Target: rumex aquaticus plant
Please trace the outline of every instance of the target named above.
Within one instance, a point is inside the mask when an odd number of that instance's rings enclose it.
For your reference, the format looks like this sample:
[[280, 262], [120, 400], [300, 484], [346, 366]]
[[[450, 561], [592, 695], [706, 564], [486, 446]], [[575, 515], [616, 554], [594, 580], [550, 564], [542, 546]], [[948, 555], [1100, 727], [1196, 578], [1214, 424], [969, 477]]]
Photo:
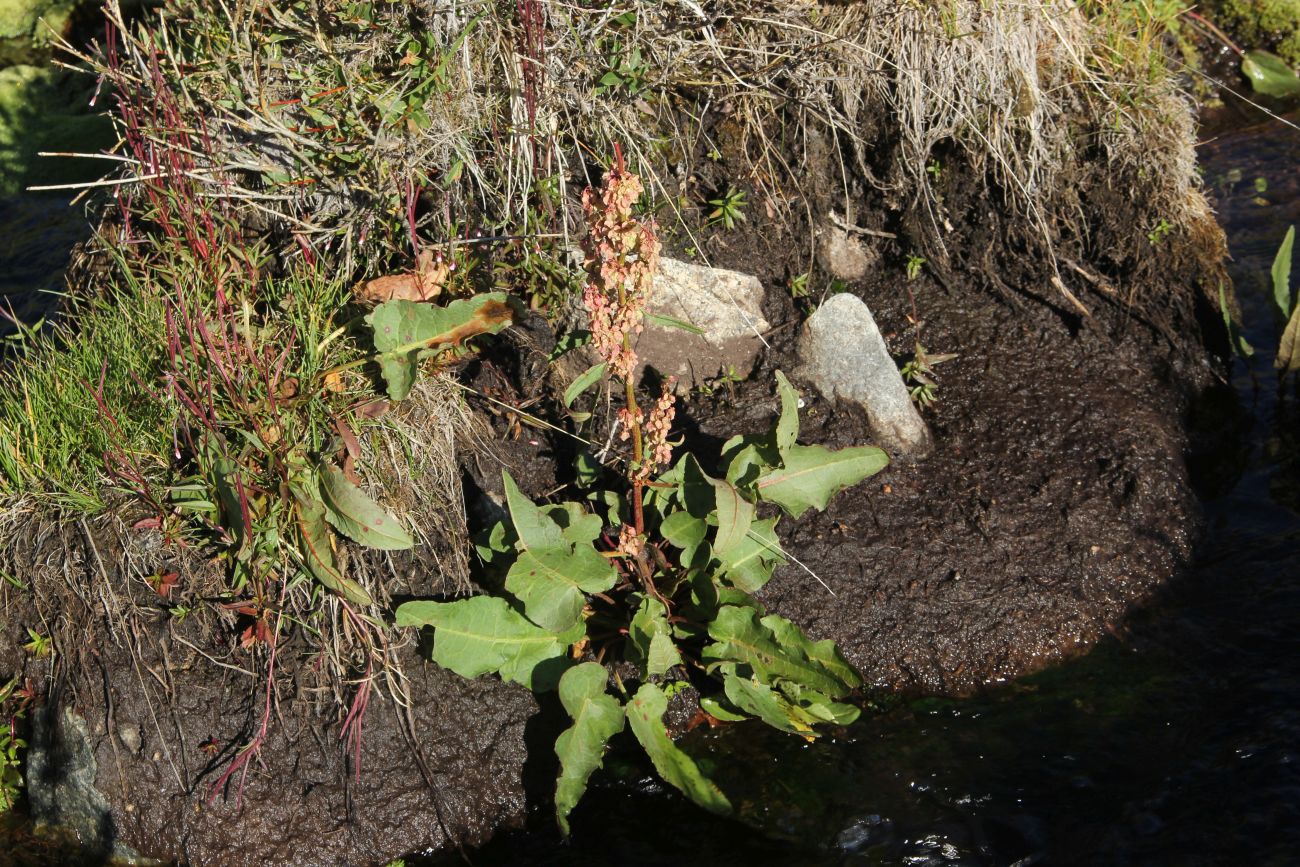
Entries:
[[757, 718], [778, 729], [812, 739], [819, 724], [848, 724], [860, 711], [840, 701], [862, 685], [858, 674], [829, 640], [812, 641], [791, 621], [766, 611], [754, 595], [786, 559], [776, 533], [776, 509], [797, 517], [886, 466], [887, 456], [874, 446], [834, 450], [798, 443], [798, 393], [778, 372], [782, 413], [773, 428], [763, 435], [735, 436], [723, 448], [720, 477], [711, 476], [691, 453], [672, 461], [675, 397], [668, 387], [645, 409], [637, 398], [634, 339], [640, 330], [660, 254], [654, 226], [633, 218], [632, 208], [643, 188], [618, 158], [600, 191], [588, 190], [583, 198], [588, 232], [584, 246], [587, 282], [582, 296], [600, 362], [578, 380], [579, 391], [605, 376], [623, 404], [616, 416], [626, 448], [617, 485], [590, 493], [583, 502], [534, 503], [503, 473], [508, 518], [493, 526], [477, 549], [487, 566], [489, 593], [453, 601], [413, 600], [396, 609], [396, 625], [432, 627], [432, 661], [468, 678], [493, 673], [539, 692], [555, 689], [572, 722], [555, 743], [560, 766], [555, 795], [557, 821], [563, 832], [610, 740], [628, 725], [661, 776], [705, 809], [724, 814], [732, 808], [726, 796], [671, 739], [663, 719], [671, 696], [686, 684], [698, 689], [702, 710], [724, 721]]

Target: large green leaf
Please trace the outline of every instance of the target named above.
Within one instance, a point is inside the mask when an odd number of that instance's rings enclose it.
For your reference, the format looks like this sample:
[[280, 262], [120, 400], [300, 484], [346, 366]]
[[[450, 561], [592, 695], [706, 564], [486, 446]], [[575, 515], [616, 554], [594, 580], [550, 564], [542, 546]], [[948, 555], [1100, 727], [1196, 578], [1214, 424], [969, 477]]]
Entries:
[[1287, 374], [1300, 368], [1300, 306], [1296, 307], [1285, 328], [1281, 339], [1278, 353], [1275, 359], [1275, 368]]
[[295, 475], [290, 481], [290, 490], [294, 499], [293, 510], [299, 536], [299, 549], [308, 572], [326, 588], [361, 606], [371, 606], [374, 600], [361, 585], [343, 575], [336, 565], [327, 524], [327, 511], [318, 494], [319, 489], [311, 475], [304, 473]]
[[415, 601], [402, 604], [395, 613], [396, 626], [431, 626], [435, 628], [432, 661], [464, 677], [471, 678], [496, 671], [503, 679], [516, 681], [529, 688], [540, 691], [554, 686], [563, 667], [568, 646], [583, 636], [581, 625], [561, 635], [541, 628], [514, 610], [501, 597], [478, 596], [451, 602]]
[[663, 719], [667, 706], [667, 699], [661, 688], [651, 683], [644, 683], [626, 708], [628, 721], [634, 734], [645, 750], [662, 778], [685, 794], [691, 801], [713, 813], [726, 814], [731, 812], [731, 804], [717, 786], [702, 773], [694, 761], [674, 744], [667, 734]]
[[1281, 318], [1286, 321], [1290, 318], [1295, 302], [1290, 285], [1290, 279], [1296, 226], [1292, 225], [1288, 230], [1271, 266], [1272, 286], [1275, 306]]
[[1300, 78], [1285, 60], [1267, 51], [1256, 49], [1246, 51], [1243, 55], [1241, 66], [1242, 71], [1250, 81], [1253, 89], [1257, 92], [1272, 97], [1283, 98], [1300, 93]]
[[732, 662], [747, 665], [757, 679], [770, 685], [777, 679], [785, 679], [831, 695], [842, 694], [846, 689], [840, 677], [817, 660], [809, 659], [799, 647], [779, 644], [771, 630], [757, 620], [757, 612], [747, 607], [723, 605], [709, 628], [709, 636], [716, 642], [704, 648], [702, 658], [707, 662], [725, 663]]
[[393, 300], [379, 305], [365, 319], [374, 331], [374, 341], [382, 374], [387, 384], [389, 397], [394, 400], [406, 398], [413, 385], [419, 360], [436, 351], [459, 345], [469, 338], [484, 333], [497, 333], [511, 324], [515, 312], [507, 293], [495, 292], [455, 301], [443, 306], [405, 300]]
[[782, 695], [763, 683], [737, 674], [734, 666], [725, 666], [723, 670], [725, 695], [730, 702], [738, 708], [760, 719], [773, 728], [807, 737], [814, 736], [812, 721]]
[[775, 427], [774, 434], [775, 446], [779, 454], [784, 455], [786, 451], [795, 445], [799, 431], [799, 420], [798, 413], [800, 396], [782, 372], [778, 370], [776, 376], [781, 403], [781, 412]]
[[320, 472], [320, 487], [326, 509], [326, 517], [335, 528], [355, 541], [372, 548], [384, 550], [405, 550], [413, 547], [414, 541], [395, 517], [379, 506], [345, 476], [336, 466], [324, 465]]
[[776, 687], [790, 705], [793, 712], [812, 725], [827, 723], [838, 725], [848, 725], [860, 716], [861, 710], [855, 706], [836, 702], [824, 694], [801, 686], [789, 681], [779, 681]]
[[555, 798], [557, 821], [564, 835], [569, 835], [568, 816], [585, 792], [590, 775], [602, 764], [605, 745], [608, 740], [623, 729], [625, 723], [624, 710], [617, 700], [606, 692], [608, 673], [604, 666], [592, 661], [569, 669], [560, 679], [558, 689], [559, 699], [574, 723], [558, 737], [555, 747], [561, 768], [557, 783]]
[[783, 454], [784, 466], [770, 471], [759, 477], [755, 485], [758, 496], [781, 507], [797, 518], [810, 508], [824, 509], [833, 494], [878, 472], [888, 464], [888, 455], [882, 450], [871, 445], [834, 450], [819, 446], [804, 446], [794, 445]]
[[755, 593], [767, 583], [777, 565], [785, 563], [780, 541], [775, 532], [776, 518], [769, 518], [752, 524], [745, 537], [740, 543], [724, 553], [718, 552], [720, 563], [719, 571], [724, 580], [747, 593]]
[[522, 494], [508, 473], [503, 473], [507, 503], [518, 538], [516, 545], [518, 556], [507, 575], [505, 588], [523, 603], [525, 615], [535, 623], [554, 632], [561, 632], [579, 624], [587, 593], [607, 591], [617, 580], [617, 571], [613, 564], [592, 547], [590, 540], [574, 542], [588, 534], [591, 524], [583, 519], [575, 519], [569, 536], [554, 520]]
[[600, 537], [604, 524], [600, 517], [586, 511], [580, 504], [571, 502], [539, 506], [543, 515], [558, 524], [565, 539], [575, 544], [592, 544]]
[[642, 601], [629, 626], [628, 640], [632, 651], [632, 661], [645, 667], [646, 674], [653, 676], [665, 674], [669, 668], [682, 662], [680, 654], [673, 641], [672, 630], [667, 617], [667, 610], [661, 601], [647, 595]]
[[718, 528], [714, 539], [713, 548], [716, 555], [723, 557], [745, 542], [755, 515], [755, 505], [740, 494], [736, 487], [725, 481], [710, 479], [715, 491], [716, 513]]
[[707, 525], [704, 519], [691, 515], [688, 511], [680, 510], [669, 513], [661, 524], [660, 533], [668, 542], [685, 551], [693, 551], [704, 539], [707, 534]]
[[806, 658], [820, 665], [840, 681], [842, 689], [835, 692], [837, 696], [862, 686], [861, 676], [843, 657], [835, 643], [828, 639], [815, 642], [809, 639], [797, 625], [778, 615], [768, 615], [762, 617], [760, 621], [772, 634], [778, 645], [797, 649]]
[[[735, 486], [725, 481], [714, 479], [706, 474], [693, 456], [688, 455], [682, 467], [681, 481], [678, 488], [678, 497], [689, 515], [717, 523], [713, 546], [716, 553], [722, 553], [740, 543], [745, 537], [755, 515], [755, 505], [744, 497]], [[674, 519], [684, 524], [686, 519]]]

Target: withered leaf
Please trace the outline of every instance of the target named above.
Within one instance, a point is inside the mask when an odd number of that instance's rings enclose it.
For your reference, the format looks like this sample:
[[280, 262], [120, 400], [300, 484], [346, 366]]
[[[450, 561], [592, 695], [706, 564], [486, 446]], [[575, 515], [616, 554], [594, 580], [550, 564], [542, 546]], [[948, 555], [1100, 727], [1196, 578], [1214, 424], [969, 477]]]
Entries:
[[424, 250], [418, 258], [414, 272], [378, 277], [360, 284], [353, 289], [359, 302], [369, 305], [375, 305], [394, 300], [404, 300], [418, 302], [433, 300], [440, 295], [450, 276], [450, 264], [436, 258], [431, 250]]

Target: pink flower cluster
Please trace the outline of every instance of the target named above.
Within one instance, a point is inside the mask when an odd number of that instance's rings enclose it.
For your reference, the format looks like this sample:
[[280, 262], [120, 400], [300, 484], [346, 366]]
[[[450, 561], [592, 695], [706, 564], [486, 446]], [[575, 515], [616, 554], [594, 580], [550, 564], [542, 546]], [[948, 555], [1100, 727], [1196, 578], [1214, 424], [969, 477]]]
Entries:
[[643, 426], [644, 446], [644, 458], [641, 466], [636, 470], [639, 479], [646, 480], [659, 468], [670, 464], [673, 446], [667, 441], [675, 415], [675, 395], [672, 389], [676, 378], [670, 378], [664, 384], [662, 393], [656, 402]]
[[613, 375], [625, 381], [631, 380], [637, 359], [627, 339], [642, 332], [644, 312], [659, 259], [660, 247], [652, 222], [642, 223], [632, 216], [632, 207], [644, 190], [638, 176], [616, 166], [606, 174], [604, 186], [598, 193], [588, 187], [581, 198], [589, 232], [583, 243], [584, 265], [589, 277], [583, 293], [583, 302], [590, 318], [594, 347]]
[[624, 524], [620, 530], [617, 551], [626, 557], [637, 558], [644, 550], [644, 537], [637, 533], [636, 528], [630, 524]]

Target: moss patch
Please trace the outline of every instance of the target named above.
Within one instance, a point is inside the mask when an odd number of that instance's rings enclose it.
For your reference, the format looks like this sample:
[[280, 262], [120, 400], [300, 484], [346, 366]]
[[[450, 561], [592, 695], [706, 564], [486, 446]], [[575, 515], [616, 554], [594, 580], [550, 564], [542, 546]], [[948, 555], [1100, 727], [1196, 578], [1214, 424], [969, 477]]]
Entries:
[[27, 61], [37, 54], [42, 54], [50, 45], [53, 33], [65, 34], [78, 4], [77, 0], [0, 0], [0, 66]]
[[13, 66], [0, 70], [0, 196], [13, 195], [29, 184], [74, 182], [96, 178], [101, 167], [88, 160], [42, 158], [37, 156], [40, 151], [93, 150], [111, 144], [111, 125], [105, 116], [87, 113], [87, 99], [80, 98], [79, 91], [87, 89], [92, 82], [73, 78], [61, 70], [24, 66]]
[[1300, 65], [1300, 0], [1222, 0], [1216, 7], [1221, 22], [1236, 34], [1246, 47], [1265, 47], [1270, 48], [1292, 65]]

